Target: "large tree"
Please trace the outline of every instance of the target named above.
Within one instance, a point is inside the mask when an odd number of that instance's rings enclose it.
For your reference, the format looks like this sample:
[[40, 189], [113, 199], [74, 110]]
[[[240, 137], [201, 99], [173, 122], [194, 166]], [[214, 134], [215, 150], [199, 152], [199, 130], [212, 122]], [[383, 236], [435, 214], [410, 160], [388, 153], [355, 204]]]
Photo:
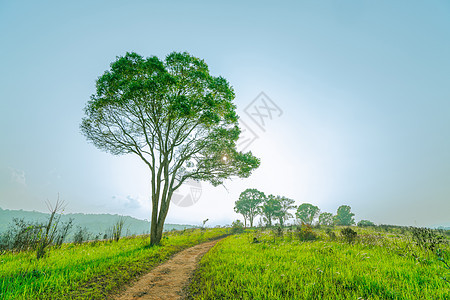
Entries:
[[238, 200], [235, 203], [234, 211], [243, 215], [244, 219], [245, 226], [247, 226], [247, 218], [250, 223], [250, 227], [253, 227], [253, 223], [254, 219], [260, 212], [260, 207], [259, 205], [263, 202], [266, 197], [264, 193], [255, 189], [247, 189], [241, 193]]
[[187, 179], [206, 181], [216, 186], [231, 176], [248, 177], [254, 169], [259, 166], [260, 161], [249, 152], [245, 153], [236, 151], [236, 142], [239, 136], [238, 117], [233, 100], [235, 96], [233, 89], [224, 78], [211, 76], [207, 64], [202, 60], [185, 53], [173, 52], [162, 61], [155, 56], [146, 58], [134, 53], [129, 53], [113, 62], [110, 68], [96, 81], [96, 91], [86, 105], [84, 117], [81, 124], [81, 130], [88, 140], [101, 150], [109, 152], [114, 155], [131, 154], [137, 155], [149, 169], [151, 180], [151, 198], [152, 204], [151, 227], [151, 244], [159, 244], [172, 195]]
[[283, 226], [285, 221], [294, 216], [289, 212], [289, 211], [298, 207], [294, 205], [292, 205], [296, 202], [293, 200], [283, 196], [277, 196], [276, 199], [279, 203], [280, 204], [280, 208], [278, 212], [277, 211], [276, 216], [278, 219], [281, 227], [282, 226]]
[[354, 214], [352, 213], [351, 212], [351, 207], [347, 205], [342, 205], [337, 209], [337, 213], [335, 217], [334, 215], [334, 221], [336, 225], [340, 225], [347, 226], [355, 224], [354, 217], [353, 219]]
[[299, 220], [307, 224], [311, 225], [313, 221], [317, 216], [319, 214], [320, 210], [318, 207], [308, 203], [302, 203], [297, 209], [296, 215]]
[[281, 205], [277, 198], [273, 195], [269, 195], [269, 196], [265, 198], [262, 204], [261, 209], [261, 214], [267, 226], [272, 226], [272, 219], [277, 219], [281, 209]]

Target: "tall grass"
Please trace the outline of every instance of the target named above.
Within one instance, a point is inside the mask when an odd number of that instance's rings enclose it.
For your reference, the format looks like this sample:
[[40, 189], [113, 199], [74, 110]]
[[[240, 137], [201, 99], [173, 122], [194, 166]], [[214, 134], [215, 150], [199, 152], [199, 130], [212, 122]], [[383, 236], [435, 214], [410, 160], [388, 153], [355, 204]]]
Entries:
[[450, 285], [442, 279], [444, 267], [434, 253], [425, 250], [411, 243], [406, 236], [375, 233], [369, 229], [357, 229], [358, 237], [350, 244], [339, 233], [339, 229], [335, 229], [337, 238], [331, 239], [322, 231], [315, 230], [319, 239], [315, 241], [301, 241], [293, 234], [286, 232], [283, 237], [275, 238], [271, 232], [252, 232], [230, 237], [220, 242], [208, 253], [203, 258], [189, 290], [190, 298], [197, 299], [384, 299], [450, 299]]
[[126, 283], [149, 270], [175, 253], [183, 249], [207, 240], [216, 238], [227, 233], [227, 229], [209, 229], [204, 231], [198, 230], [188, 230], [181, 232], [166, 233], [160, 246], [149, 247], [149, 236], [121, 239], [117, 242], [106, 242], [84, 243], [79, 245], [71, 244], [62, 244], [60, 248], [49, 248], [46, 255], [38, 261], [33, 252], [7, 253], [0, 256], [0, 299], [105, 299]]

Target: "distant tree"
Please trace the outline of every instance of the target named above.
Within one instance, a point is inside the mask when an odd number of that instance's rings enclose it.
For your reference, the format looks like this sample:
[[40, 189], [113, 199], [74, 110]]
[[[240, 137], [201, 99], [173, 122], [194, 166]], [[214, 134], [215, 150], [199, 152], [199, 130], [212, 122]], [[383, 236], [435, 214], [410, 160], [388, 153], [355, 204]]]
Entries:
[[376, 225], [372, 222], [368, 220], [360, 220], [357, 224], [357, 226], [361, 227], [374, 226]]
[[313, 221], [317, 216], [319, 214], [320, 210], [318, 207], [308, 203], [302, 203], [297, 209], [296, 215], [299, 220], [307, 224], [311, 225]]
[[261, 162], [249, 152], [245, 153], [237, 152], [236, 145], [240, 132], [234, 99], [235, 95], [232, 87], [224, 78], [211, 76], [207, 65], [204, 61], [189, 54], [173, 52], [163, 60], [153, 57], [145, 58], [135, 53], [128, 53], [111, 64], [111, 68], [98, 78], [96, 85], [96, 91], [86, 105], [84, 117], [81, 124], [81, 130], [88, 140], [101, 150], [117, 155], [133, 154], [140, 158], [149, 169], [151, 176], [151, 194], [152, 208], [150, 238], [152, 245], [160, 243], [164, 225], [173, 193], [188, 179], [210, 182], [214, 186], [222, 184], [225, 179], [235, 176], [246, 178]]
[[324, 212], [319, 215], [319, 225], [323, 225], [328, 226], [333, 224], [333, 217], [332, 213]]
[[245, 227], [247, 226], [247, 219], [250, 223], [250, 227], [253, 227], [253, 223], [254, 219], [260, 212], [260, 207], [259, 205], [263, 202], [266, 197], [264, 193], [259, 191], [256, 189], [247, 189], [241, 193], [238, 200], [235, 203], [234, 211], [238, 213], [243, 215]]
[[277, 215], [278, 216], [281, 209], [281, 205], [274, 195], [269, 195], [269, 196], [265, 198], [261, 207], [261, 214], [267, 226], [272, 226], [272, 219], [277, 219]]
[[285, 197], [279, 196], [277, 196], [276, 199], [279, 202], [280, 206], [280, 210], [276, 213], [276, 217], [278, 218], [280, 225], [281, 226], [283, 226], [285, 221], [294, 216], [288, 211], [298, 208], [294, 205], [295, 201], [293, 200]]
[[349, 226], [355, 224], [354, 217], [353, 219], [354, 214], [352, 213], [351, 212], [351, 207], [347, 205], [342, 205], [337, 209], [337, 213], [335, 217], [334, 215], [334, 223], [337, 225]]

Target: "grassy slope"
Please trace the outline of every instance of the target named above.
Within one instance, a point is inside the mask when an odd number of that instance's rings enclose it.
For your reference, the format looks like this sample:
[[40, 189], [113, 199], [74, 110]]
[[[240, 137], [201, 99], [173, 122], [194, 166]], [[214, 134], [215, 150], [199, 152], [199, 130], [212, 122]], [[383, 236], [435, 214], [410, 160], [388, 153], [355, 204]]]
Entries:
[[0, 299], [103, 299], [108, 295], [116, 291], [126, 283], [149, 270], [175, 253], [185, 248], [220, 236], [226, 233], [227, 229], [211, 229], [203, 231], [199, 229], [183, 233], [170, 233], [166, 234], [161, 246], [153, 247], [148, 247], [149, 237], [130, 238], [122, 239], [118, 242], [104, 242], [79, 245], [66, 244], [60, 249], [52, 249], [45, 258], [37, 261], [33, 252], [0, 255]]
[[[332, 241], [324, 236], [321, 240], [310, 242], [303, 242], [287, 237], [274, 239], [271, 234], [263, 234], [259, 237], [260, 243], [251, 243], [255, 232], [229, 237], [218, 244], [202, 259], [200, 267], [190, 287], [191, 296], [195, 299], [401, 299], [450, 299], [450, 285], [440, 278], [446, 273], [441, 262], [437, 261], [435, 256], [416, 248], [408, 248], [406, 239], [385, 235], [381, 238], [376, 234], [370, 235], [366, 233], [365, 238], [354, 244], [349, 244], [339, 241]], [[411, 251], [419, 255], [420, 259], [415, 259]]]

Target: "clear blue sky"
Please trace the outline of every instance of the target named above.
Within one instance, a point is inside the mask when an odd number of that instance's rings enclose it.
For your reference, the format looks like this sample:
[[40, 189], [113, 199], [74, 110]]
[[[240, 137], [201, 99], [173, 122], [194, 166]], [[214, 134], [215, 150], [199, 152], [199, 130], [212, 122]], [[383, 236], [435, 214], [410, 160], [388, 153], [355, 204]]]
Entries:
[[208, 217], [213, 225], [228, 223], [238, 217], [233, 211], [233, 204], [242, 190], [248, 187], [293, 198], [298, 204], [308, 202], [319, 206], [322, 211], [335, 212], [340, 204], [350, 204], [358, 219], [369, 219], [379, 223], [421, 225], [450, 224], [450, 1], [173, 1], [163, 4], [152, 1], [0, 1], [0, 208], [45, 210], [45, 199], [55, 201], [58, 191], [68, 204], [67, 211], [123, 213], [141, 218], [149, 218], [149, 175], [144, 166], [134, 157], [117, 157], [101, 152], [88, 143], [80, 133], [79, 127], [85, 104], [94, 90], [96, 78], [106, 70], [115, 57], [133, 51], [145, 56], [156, 55], [162, 58], [172, 51], [186, 51], [206, 60], [213, 75], [223, 75], [235, 87], [238, 110], [244, 120], [251, 124], [243, 109], [263, 90], [283, 111], [282, 115], [268, 123], [265, 133], [252, 125], [259, 138], [249, 148], [263, 161], [261, 166], [249, 179], [229, 181], [224, 187], [213, 188], [204, 184], [202, 197], [196, 205], [186, 208], [171, 206], [167, 222], [198, 224]]

